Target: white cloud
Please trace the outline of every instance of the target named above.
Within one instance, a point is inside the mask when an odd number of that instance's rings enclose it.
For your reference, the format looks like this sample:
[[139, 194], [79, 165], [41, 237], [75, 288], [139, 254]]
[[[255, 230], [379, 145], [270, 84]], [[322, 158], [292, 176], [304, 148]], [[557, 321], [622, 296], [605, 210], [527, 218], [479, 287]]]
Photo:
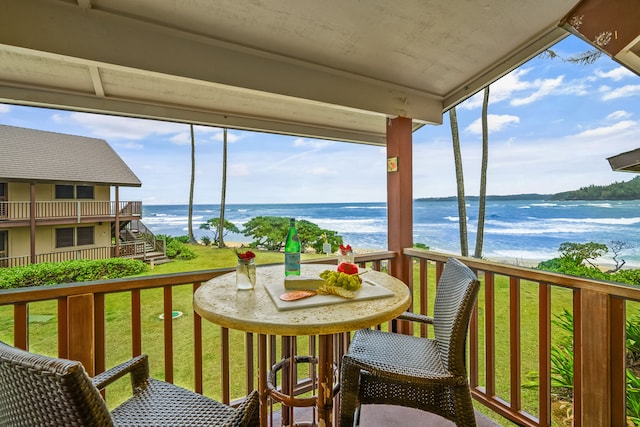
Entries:
[[251, 175], [249, 165], [245, 163], [232, 163], [228, 165], [228, 176], [233, 177], [231, 176], [236, 177], [247, 176]]
[[[500, 131], [506, 127], [510, 124], [516, 124], [520, 122], [520, 118], [516, 116], [510, 115], [503, 115], [487, 114], [487, 122], [490, 133]], [[474, 134], [482, 134], [482, 124], [481, 119], [477, 119], [468, 126], [464, 131]]]
[[129, 150], [142, 150], [144, 147], [144, 145], [140, 143], [132, 141], [126, 141], [128, 142], [115, 144], [113, 145], [117, 148], [121, 148]]
[[54, 120], [58, 121], [65, 120], [69, 120], [87, 129], [94, 135], [101, 138], [110, 139], [129, 139], [138, 140], [146, 138], [152, 135], [164, 135], [184, 132], [186, 125], [177, 123], [112, 116], [108, 116], [85, 113], [70, 113], [66, 119], [62, 116], [58, 115], [54, 115]]
[[603, 91], [604, 95], [602, 96], [602, 100], [606, 101], [626, 97], [635, 96], [640, 94], [640, 85], [626, 85], [616, 89]]
[[[494, 104], [511, 98], [511, 97], [514, 92], [526, 90], [531, 87], [531, 83], [526, 81], [521, 80], [521, 78], [531, 71], [531, 67], [526, 69], [517, 69], [506, 75], [494, 83], [490, 87], [490, 104]], [[460, 108], [471, 110], [482, 106], [483, 98], [483, 91], [481, 91], [462, 104], [461, 103]]]
[[554, 79], [536, 79], [531, 85], [538, 90], [525, 97], [513, 99], [510, 104], [514, 106], [518, 106], [530, 104], [543, 98], [558, 91], [558, 89], [562, 84], [565, 76], [559, 76]]
[[313, 175], [324, 176], [331, 176], [339, 174], [336, 170], [323, 167], [317, 167], [310, 170], [309, 173]]
[[607, 115], [606, 119], [609, 120], [613, 121], [618, 120], [629, 118], [633, 115], [632, 114], [626, 111], [620, 110], [614, 112]]
[[608, 78], [617, 81], [627, 77], [632, 77], [636, 75], [626, 68], [621, 66], [610, 70], [605, 72], [605, 71], [596, 70], [594, 74], [601, 78]]
[[626, 130], [631, 129], [637, 126], [637, 122], [629, 120], [624, 120], [626, 121], [621, 121], [613, 125], [600, 127], [586, 130], [575, 135], [572, 137], [604, 137], [614, 135]]
[[[233, 132], [229, 129], [227, 132], [227, 143], [234, 143], [242, 139], [243, 135], [239, 133]], [[218, 141], [223, 142], [224, 138], [224, 133], [222, 129], [216, 128], [210, 128], [216, 130], [210, 138], [214, 141]]]
[[296, 147], [309, 147], [315, 149], [319, 149], [324, 148], [333, 144], [332, 141], [301, 138], [296, 138], [292, 144]]

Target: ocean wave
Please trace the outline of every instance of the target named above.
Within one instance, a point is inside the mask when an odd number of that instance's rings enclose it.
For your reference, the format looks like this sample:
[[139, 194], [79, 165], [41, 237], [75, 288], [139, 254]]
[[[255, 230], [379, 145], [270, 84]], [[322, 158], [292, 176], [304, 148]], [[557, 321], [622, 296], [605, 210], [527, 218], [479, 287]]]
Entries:
[[386, 233], [387, 229], [386, 220], [374, 219], [336, 219], [316, 218], [307, 219], [321, 228], [337, 231], [339, 233], [343, 233], [347, 232], [352, 233], [379, 233], [383, 232]]
[[542, 207], [555, 207], [559, 205], [555, 203], [533, 203], [535, 204], [531, 204], [531, 206]]
[[344, 206], [339, 209], [381, 209], [385, 210], [388, 208], [385, 206], [357, 206], [347, 205], [349, 206]]
[[616, 218], [554, 218], [548, 219], [548, 221], [557, 222], [564, 222], [573, 224], [578, 223], [596, 224], [609, 225], [631, 225], [640, 223], [640, 217], [621, 218], [620, 217]]

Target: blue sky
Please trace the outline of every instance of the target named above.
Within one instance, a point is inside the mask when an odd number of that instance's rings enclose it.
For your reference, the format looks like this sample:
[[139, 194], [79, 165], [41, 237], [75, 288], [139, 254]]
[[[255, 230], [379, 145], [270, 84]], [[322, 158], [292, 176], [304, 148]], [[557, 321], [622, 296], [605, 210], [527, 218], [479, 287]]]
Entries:
[[[535, 58], [495, 83], [490, 87], [488, 194], [555, 193], [593, 184], [602, 185], [633, 179], [636, 175], [612, 171], [605, 158], [640, 147], [640, 77], [603, 55], [596, 63], [589, 65], [570, 64], [557, 59]], [[383, 148], [354, 144], [229, 129], [227, 203], [386, 202], [386, 154]], [[0, 104], [0, 123], [10, 125], [105, 139], [126, 162], [143, 183], [141, 189], [122, 188], [121, 200], [141, 200], [146, 204], [184, 204], [188, 202], [190, 171], [190, 137], [188, 125], [83, 113]], [[446, 113], [440, 126], [425, 126], [413, 135], [414, 198], [456, 195], [450, 124]], [[222, 129], [196, 126], [196, 172], [195, 203], [219, 203], [221, 188]], [[482, 93], [457, 106], [467, 195], [478, 195], [481, 152], [481, 129], [480, 125]], [[562, 57], [568, 57], [591, 48], [571, 35], [552, 48]]]

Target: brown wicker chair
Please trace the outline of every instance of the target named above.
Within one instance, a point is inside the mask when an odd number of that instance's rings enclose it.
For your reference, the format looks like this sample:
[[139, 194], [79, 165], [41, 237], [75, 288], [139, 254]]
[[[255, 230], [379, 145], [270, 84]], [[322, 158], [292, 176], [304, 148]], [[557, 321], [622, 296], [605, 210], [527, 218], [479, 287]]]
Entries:
[[[149, 378], [148, 360], [146, 355], [139, 356], [92, 378], [87, 375], [81, 363], [69, 360], [47, 357], [26, 352], [0, 342], [0, 426], [93, 426], [97, 427], [108, 426], [259, 426], [259, 399], [255, 391], [236, 409], [175, 385]], [[133, 396], [110, 412], [98, 391], [127, 374], [131, 374]]]
[[470, 316], [476, 301], [479, 288], [479, 282], [473, 272], [458, 260], [449, 258], [437, 287], [433, 317], [405, 312], [399, 319], [433, 324], [435, 338], [431, 339], [367, 329], [356, 331], [347, 353], [342, 359], [341, 378], [341, 427], [352, 427], [354, 422], [354, 413], [359, 412], [360, 404], [388, 404], [417, 408], [443, 416], [461, 426], [476, 426], [473, 406], [468, 383], [465, 358], [466, 349], [465, 345]]

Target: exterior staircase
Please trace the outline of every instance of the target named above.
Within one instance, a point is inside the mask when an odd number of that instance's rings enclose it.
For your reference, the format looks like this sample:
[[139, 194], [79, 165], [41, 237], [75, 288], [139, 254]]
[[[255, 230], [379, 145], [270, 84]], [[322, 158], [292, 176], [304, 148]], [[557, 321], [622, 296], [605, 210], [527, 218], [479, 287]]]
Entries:
[[134, 220], [121, 227], [119, 235], [122, 248], [120, 256], [128, 258], [139, 259], [152, 266], [171, 262], [172, 260], [166, 256], [166, 245], [164, 240], [157, 239], [153, 233], [139, 220]]

